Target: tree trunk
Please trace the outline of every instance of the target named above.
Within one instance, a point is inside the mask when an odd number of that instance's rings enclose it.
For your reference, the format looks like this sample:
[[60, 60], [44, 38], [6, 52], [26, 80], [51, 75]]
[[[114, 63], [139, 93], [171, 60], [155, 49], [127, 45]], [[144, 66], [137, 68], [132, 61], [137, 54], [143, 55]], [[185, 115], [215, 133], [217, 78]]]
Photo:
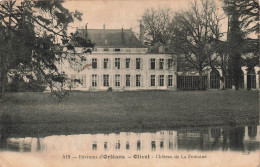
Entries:
[[222, 90], [226, 90], [226, 75], [227, 74], [223, 75], [222, 86]]
[[202, 90], [203, 88], [203, 83], [202, 70], [199, 70], [199, 88], [197, 89]]

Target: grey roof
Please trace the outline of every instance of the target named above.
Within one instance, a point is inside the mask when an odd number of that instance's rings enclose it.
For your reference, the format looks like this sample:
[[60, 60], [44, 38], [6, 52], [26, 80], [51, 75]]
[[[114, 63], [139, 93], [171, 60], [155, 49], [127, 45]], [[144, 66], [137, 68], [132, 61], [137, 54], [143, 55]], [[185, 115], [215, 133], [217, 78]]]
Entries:
[[145, 48], [147, 47], [141, 44], [141, 43], [134, 34], [132, 30], [130, 29], [77, 29], [76, 33], [80, 36], [85, 38], [91, 40], [91, 42], [95, 44], [95, 47], [102, 47], [107, 48], [111, 47], [115, 48]]

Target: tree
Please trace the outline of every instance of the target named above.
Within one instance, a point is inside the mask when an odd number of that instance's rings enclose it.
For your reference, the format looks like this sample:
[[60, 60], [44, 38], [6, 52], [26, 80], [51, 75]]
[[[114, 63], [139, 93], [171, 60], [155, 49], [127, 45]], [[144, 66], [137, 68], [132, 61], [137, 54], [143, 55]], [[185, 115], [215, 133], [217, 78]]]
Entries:
[[202, 74], [206, 67], [210, 66], [214, 68], [214, 64], [219, 56], [216, 52], [216, 48], [214, 46], [220, 39], [222, 35], [219, 28], [220, 26], [220, 21], [224, 18], [216, 13], [216, 6], [214, 1], [208, 0], [201, 0], [199, 1], [195, 0], [187, 10], [175, 13], [172, 23], [171, 28], [173, 32], [172, 41], [172, 47], [174, 52], [179, 55], [183, 55], [193, 68], [195, 68], [199, 73], [199, 89], [203, 89]]
[[166, 8], [162, 8], [154, 9], [155, 8], [147, 9], [144, 13], [140, 21], [143, 24], [145, 33], [144, 32], [145, 39], [148, 44], [153, 45], [157, 43], [157, 42], [161, 42], [163, 44], [167, 44], [170, 39], [171, 30], [169, 26], [170, 26], [172, 15], [173, 14], [170, 8], [168, 8], [164, 7]]
[[257, 36], [259, 32], [259, 4], [258, 0], [223, 0], [224, 4], [224, 7], [223, 7], [228, 16], [230, 16], [230, 18], [235, 17], [236, 14], [239, 20], [240, 26], [240, 28], [247, 34], [254, 32]]
[[68, 25], [76, 19], [81, 20], [81, 16], [82, 14], [77, 11], [71, 12], [62, 6], [63, 1], [33, 1], [25, 0], [23, 1], [4, 1], [0, 3], [0, 79], [1, 95], [4, 94], [8, 81], [8, 76], [19, 75], [25, 77], [29, 80], [35, 80], [39, 82], [39, 84], [52, 84], [53, 82], [57, 82], [57, 78], [62, 75], [57, 70], [55, 63], [56, 63], [56, 56], [62, 49], [61, 45], [58, 43], [58, 39], [67, 37], [66, 32]]
[[[259, 3], [255, 0], [224, 0], [224, 9], [227, 14], [229, 19], [228, 40], [228, 53], [231, 59], [230, 62], [231, 74], [235, 88], [238, 91], [240, 82], [241, 74], [241, 65], [243, 64], [242, 55], [241, 53], [247, 53], [248, 49], [248, 45], [251, 45], [251, 41], [246, 38], [248, 34], [252, 33], [259, 34]], [[259, 49], [259, 45], [258, 47], [254, 47], [254, 50], [250, 51], [258, 55]]]

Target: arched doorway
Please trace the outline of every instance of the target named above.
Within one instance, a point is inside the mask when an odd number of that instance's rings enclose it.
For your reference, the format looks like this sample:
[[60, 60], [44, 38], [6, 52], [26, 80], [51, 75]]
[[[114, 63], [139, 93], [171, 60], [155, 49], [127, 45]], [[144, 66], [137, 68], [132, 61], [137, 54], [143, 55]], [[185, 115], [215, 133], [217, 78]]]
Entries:
[[248, 69], [247, 78], [247, 88], [248, 90], [252, 89], [256, 89], [256, 74], [254, 68], [250, 68], [252, 69]]
[[218, 70], [215, 69], [211, 71], [210, 74], [210, 89], [220, 89], [220, 80], [219, 75], [220, 77]]

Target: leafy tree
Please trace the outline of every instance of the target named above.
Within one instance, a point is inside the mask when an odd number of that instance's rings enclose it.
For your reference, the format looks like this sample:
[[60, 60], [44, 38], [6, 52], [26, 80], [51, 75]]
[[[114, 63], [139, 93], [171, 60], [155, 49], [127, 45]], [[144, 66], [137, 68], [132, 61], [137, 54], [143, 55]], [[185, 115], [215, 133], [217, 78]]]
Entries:
[[216, 13], [216, 6], [214, 1], [208, 0], [201, 0], [199, 1], [195, 0], [187, 10], [175, 13], [172, 23], [172, 27], [171, 28], [173, 32], [172, 41], [172, 47], [174, 52], [179, 55], [183, 55], [193, 68], [195, 68], [199, 73], [199, 89], [203, 89], [202, 74], [206, 67], [210, 66], [214, 68], [214, 64], [219, 56], [216, 52], [216, 48], [214, 47], [220, 39], [222, 35], [219, 28], [220, 26], [220, 21], [224, 18]]
[[228, 42], [229, 50], [227, 50], [230, 57], [230, 68], [231, 74], [235, 88], [238, 91], [240, 82], [241, 74], [241, 67], [243, 63], [242, 57], [242, 53], [248, 53], [248, 47], [255, 48], [249, 52], [258, 55], [259, 50], [259, 46], [255, 47], [249, 45], [251, 45], [250, 39], [246, 39], [248, 34], [253, 33], [259, 34], [259, 4], [257, 0], [224, 0], [224, 7], [223, 7], [229, 18]]
[[0, 80], [1, 94], [4, 94], [8, 80], [8, 76], [19, 75], [25, 77], [30, 80], [37, 80], [41, 84], [45, 85], [49, 84], [53, 86], [53, 82], [57, 82], [55, 79], [62, 75], [58, 73], [56, 65], [56, 55], [61, 52], [62, 48], [58, 41], [61, 38], [67, 38], [66, 32], [68, 25], [76, 19], [81, 20], [81, 16], [82, 14], [77, 11], [71, 12], [62, 6], [63, 1], [33, 1], [25, 0], [23, 1], [4, 1], [0, 3]]

